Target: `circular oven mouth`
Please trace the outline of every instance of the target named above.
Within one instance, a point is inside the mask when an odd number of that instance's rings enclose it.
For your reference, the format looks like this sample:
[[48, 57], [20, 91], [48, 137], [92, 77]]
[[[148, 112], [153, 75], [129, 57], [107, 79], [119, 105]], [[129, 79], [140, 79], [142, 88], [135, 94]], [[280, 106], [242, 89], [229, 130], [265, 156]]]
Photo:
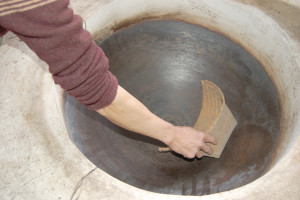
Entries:
[[153, 113], [175, 125], [193, 126], [199, 114], [202, 99], [201, 88], [201, 80], [210, 80], [220, 87], [224, 94], [225, 100], [227, 105], [237, 120], [238, 124], [224, 149], [222, 156], [218, 159], [205, 157], [201, 159], [188, 160], [176, 154], [158, 152], [156, 147], [164, 145], [154, 140], [128, 131], [114, 125], [98, 114], [87, 109], [70, 96], [66, 96], [65, 111], [66, 124], [72, 140], [88, 159], [101, 169], [117, 179], [136, 187], [146, 190], [166, 194], [189, 195], [199, 195], [211, 194], [231, 190], [249, 183], [265, 174], [273, 162], [280, 144], [281, 122], [281, 108], [278, 91], [264, 67], [249, 53], [242, 47], [224, 36], [195, 24], [190, 24], [182, 21], [164, 20], [152, 20], [138, 23], [118, 31], [99, 43], [110, 60], [110, 71], [116, 75], [121, 85], [149, 108]]

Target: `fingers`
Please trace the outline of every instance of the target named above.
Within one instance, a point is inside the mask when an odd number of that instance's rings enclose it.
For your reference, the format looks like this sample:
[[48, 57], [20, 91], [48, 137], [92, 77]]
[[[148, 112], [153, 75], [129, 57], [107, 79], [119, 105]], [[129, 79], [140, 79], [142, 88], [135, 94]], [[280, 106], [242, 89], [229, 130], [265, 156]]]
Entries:
[[217, 144], [217, 140], [214, 136], [207, 134], [204, 133], [204, 139], [203, 137], [204, 142], [212, 143], [212, 144], [216, 145]]
[[213, 153], [212, 149], [207, 145], [205, 144], [200, 148], [199, 152], [201, 150], [207, 153], [208, 154], [212, 154]]
[[205, 150], [202, 149], [202, 151], [200, 150], [198, 150], [196, 154], [193, 154], [189, 153], [183, 156], [186, 157], [184, 158], [192, 159], [196, 157], [198, 158], [202, 158], [204, 156], [204, 152], [208, 154], [212, 154], [212, 151], [209, 147]]
[[185, 158], [192, 159], [195, 157], [195, 154], [186, 154], [188, 155], [184, 156]]
[[213, 151], [208, 144], [209, 143], [213, 144], [217, 144], [217, 139], [214, 137], [210, 135], [194, 129], [190, 127], [174, 127], [174, 132], [173, 136], [174, 136], [171, 142], [167, 144], [172, 150], [180, 154], [189, 159], [192, 159], [196, 157], [199, 158], [203, 157], [206, 154], [211, 154], [214, 152]]
[[197, 159], [198, 158], [202, 158], [203, 157], [203, 153], [200, 151], [199, 150], [196, 154]]
[[[185, 158], [192, 159], [196, 156], [198, 158], [200, 158], [204, 156], [204, 153], [210, 154], [209, 155], [213, 153], [212, 149], [208, 146], [208, 145], [204, 144], [199, 148], [196, 149], [198, 150], [192, 150], [194, 151], [186, 152], [187, 153], [181, 155], [184, 155]], [[195, 153], [192, 153], [193, 152]]]

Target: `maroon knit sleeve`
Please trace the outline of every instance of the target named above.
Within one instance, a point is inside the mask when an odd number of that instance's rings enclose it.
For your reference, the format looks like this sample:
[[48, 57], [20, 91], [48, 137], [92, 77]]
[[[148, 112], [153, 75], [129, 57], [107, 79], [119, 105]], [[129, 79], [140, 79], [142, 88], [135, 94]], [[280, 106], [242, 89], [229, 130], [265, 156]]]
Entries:
[[13, 32], [22, 40], [43, 60], [49, 65], [49, 70], [53, 75], [54, 81], [58, 84], [70, 94], [91, 109], [97, 110], [109, 105], [115, 99], [118, 83], [116, 77], [108, 71], [109, 62], [102, 49], [95, 44], [89, 32], [82, 28], [82, 19], [78, 16], [73, 14], [73, 10], [68, 7], [70, 0], [59, 0], [44, 6], [27, 11], [7, 15], [0, 18], [0, 25]]
[[6, 35], [7, 30], [3, 27], [0, 25], [0, 37], [2, 37], [5, 33]]

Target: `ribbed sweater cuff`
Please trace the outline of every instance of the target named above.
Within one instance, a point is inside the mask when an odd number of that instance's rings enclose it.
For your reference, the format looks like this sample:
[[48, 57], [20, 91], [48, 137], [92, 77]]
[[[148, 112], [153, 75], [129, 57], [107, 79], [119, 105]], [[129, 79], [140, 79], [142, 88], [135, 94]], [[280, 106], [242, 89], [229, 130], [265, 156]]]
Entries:
[[98, 110], [110, 105], [112, 103], [116, 96], [118, 87], [118, 81], [116, 77], [109, 71], [108, 71], [110, 79], [109, 78], [110, 82], [109, 84], [110, 86], [98, 101], [93, 104], [89, 105], [86, 105], [89, 109], [94, 110]]

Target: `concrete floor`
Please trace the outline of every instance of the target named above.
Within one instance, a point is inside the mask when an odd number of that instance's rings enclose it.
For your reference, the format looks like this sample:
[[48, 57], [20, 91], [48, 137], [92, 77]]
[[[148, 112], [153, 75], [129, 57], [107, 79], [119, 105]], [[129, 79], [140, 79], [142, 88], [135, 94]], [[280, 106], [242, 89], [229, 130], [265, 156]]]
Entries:
[[[286, 135], [282, 138], [282, 144], [278, 152], [278, 157], [269, 172], [259, 179], [245, 186], [229, 191], [201, 197], [195, 197], [163, 195], [141, 190], [119, 181], [100, 170], [87, 160], [71, 141], [62, 119], [63, 113], [61, 107], [62, 98], [61, 91], [55, 86], [44, 62], [40, 61], [34, 53], [12, 33], [5, 36], [0, 51], [1, 58], [0, 63], [1, 72], [0, 77], [0, 139], [1, 166], [0, 175], [0, 199], [170, 199], [300, 199], [300, 136], [300, 118], [299, 114], [300, 94], [300, 20], [300, 6], [297, 0], [275, 0], [271, 1], [247, 0], [209, 0], [205, 1], [187, 0], [183, 1], [167, 0], [162, 3], [156, 0], [137, 3], [133, 0], [90, 0], [86, 1], [72, 0], [72, 6], [76, 13], [82, 16], [87, 22], [88, 29], [95, 35], [100, 32], [98, 22], [108, 29], [98, 36], [104, 38], [110, 34], [122, 27], [125, 23], [116, 23], [129, 16], [128, 11], [142, 10], [145, 14], [147, 10], [156, 9], [155, 5], [160, 5], [176, 12], [178, 18], [185, 16], [189, 13], [193, 16], [202, 15], [193, 22], [199, 23], [213, 30], [220, 31], [243, 46], [261, 61], [270, 75], [276, 82], [281, 98], [281, 102], [284, 112], [282, 132]], [[235, 27], [230, 26], [231, 19], [224, 16], [220, 17], [220, 13], [236, 12], [237, 16], [254, 16], [266, 25], [261, 27], [257, 24], [248, 25], [241, 22], [247, 18], [240, 18], [241, 24], [237, 24], [240, 30], [250, 30], [245, 32], [239, 30]], [[266, 38], [256, 36], [257, 30], [265, 32]], [[264, 57], [259, 55], [269, 55]], [[268, 49], [270, 53], [266, 54]]]

